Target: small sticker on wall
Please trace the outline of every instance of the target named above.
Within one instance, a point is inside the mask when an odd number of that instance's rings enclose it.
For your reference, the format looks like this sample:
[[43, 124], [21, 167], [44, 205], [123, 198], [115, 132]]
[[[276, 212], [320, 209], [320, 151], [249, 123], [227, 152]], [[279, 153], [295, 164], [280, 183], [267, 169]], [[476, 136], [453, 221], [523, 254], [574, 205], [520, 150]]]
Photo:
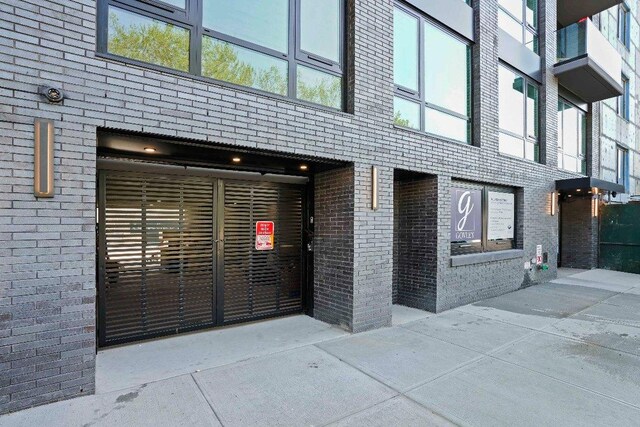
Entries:
[[274, 250], [274, 235], [275, 229], [273, 221], [258, 221], [256, 224], [256, 228], [255, 249], [261, 251], [270, 250]]

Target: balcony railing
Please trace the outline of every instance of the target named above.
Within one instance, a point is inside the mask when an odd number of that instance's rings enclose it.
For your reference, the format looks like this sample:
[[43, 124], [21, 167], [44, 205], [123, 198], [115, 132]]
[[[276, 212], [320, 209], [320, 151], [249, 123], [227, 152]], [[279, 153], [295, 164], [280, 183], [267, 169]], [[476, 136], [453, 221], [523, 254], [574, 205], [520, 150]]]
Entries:
[[587, 102], [593, 102], [621, 95], [623, 90], [621, 79], [622, 60], [619, 54], [588, 18], [557, 31], [557, 62], [553, 70], [561, 85], [573, 92]]

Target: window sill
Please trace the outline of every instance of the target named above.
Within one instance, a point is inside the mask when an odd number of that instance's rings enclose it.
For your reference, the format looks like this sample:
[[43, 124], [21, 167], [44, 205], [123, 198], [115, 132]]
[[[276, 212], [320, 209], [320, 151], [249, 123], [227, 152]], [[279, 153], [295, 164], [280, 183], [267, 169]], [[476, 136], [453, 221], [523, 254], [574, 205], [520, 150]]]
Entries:
[[498, 251], [452, 256], [451, 259], [451, 267], [455, 267], [476, 264], [512, 259], [522, 258], [524, 255], [524, 250], [520, 249], [510, 249], [508, 250]]
[[461, 141], [445, 137], [430, 133], [417, 129], [403, 126], [393, 123], [392, 125], [394, 129], [407, 132], [414, 134], [419, 135], [426, 138], [434, 139], [445, 142], [449, 143], [458, 144], [458, 145], [478, 148], [481, 148], [476, 146], [471, 143]]
[[530, 164], [539, 165], [544, 165], [542, 166], [546, 165], [538, 161], [532, 160], [522, 157], [520, 157], [506, 153], [499, 151], [498, 152], [499, 156], [509, 159], [522, 161]]

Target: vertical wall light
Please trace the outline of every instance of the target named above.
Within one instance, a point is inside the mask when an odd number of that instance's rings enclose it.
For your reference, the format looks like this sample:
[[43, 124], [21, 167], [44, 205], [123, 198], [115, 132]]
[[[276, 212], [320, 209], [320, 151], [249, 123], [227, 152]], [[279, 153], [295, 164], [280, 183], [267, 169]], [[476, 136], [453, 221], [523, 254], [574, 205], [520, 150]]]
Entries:
[[593, 217], [597, 218], [599, 213], [599, 193], [597, 188], [594, 188], [593, 193], [592, 203], [593, 205]]
[[378, 209], [378, 169], [376, 166], [372, 166], [371, 171], [371, 177], [372, 181], [371, 188], [371, 209], [375, 211]]
[[557, 211], [557, 205], [558, 193], [554, 191], [554, 192], [551, 193], [551, 213], [550, 211], [551, 216], [555, 216]]
[[54, 126], [52, 120], [36, 119], [35, 124], [34, 159], [34, 195], [37, 197], [54, 197]]

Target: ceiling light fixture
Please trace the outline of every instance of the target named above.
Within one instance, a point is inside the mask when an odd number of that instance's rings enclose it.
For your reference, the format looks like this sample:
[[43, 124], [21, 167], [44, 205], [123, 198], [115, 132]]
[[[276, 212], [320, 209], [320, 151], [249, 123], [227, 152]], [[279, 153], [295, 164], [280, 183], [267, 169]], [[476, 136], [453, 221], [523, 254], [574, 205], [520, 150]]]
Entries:
[[301, 165], [300, 168], [300, 170], [306, 171], [308, 168], [308, 166], [306, 165]]
[[232, 160], [234, 163], [237, 163], [241, 162], [241, 158], [239, 157], [233, 157]]
[[157, 150], [155, 148], [151, 147], [146, 147], [145, 146], [144, 151], [150, 153], [155, 153]]

